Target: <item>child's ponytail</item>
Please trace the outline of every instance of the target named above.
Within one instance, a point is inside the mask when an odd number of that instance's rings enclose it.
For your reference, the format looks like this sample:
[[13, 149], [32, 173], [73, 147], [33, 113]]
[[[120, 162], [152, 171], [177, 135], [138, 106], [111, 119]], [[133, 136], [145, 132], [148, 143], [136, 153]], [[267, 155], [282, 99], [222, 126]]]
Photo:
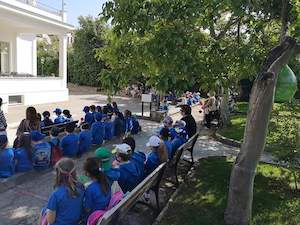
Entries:
[[96, 179], [99, 184], [100, 185], [103, 192], [106, 196], [109, 193], [110, 189], [109, 183], [107, 177], [103, 171], [101, 162], [98, 158], [94, 157], [92, 157], [87, 159], [84, 165], [84, 169], [88, 175], [89, 176], [92, 178]]
[[161, 141], [160, 145], [156, 150], [158, 154], [160, 162], [160, 163], [167, 162], [168, 158], [167, 150], [164, 143], [162, 142]]

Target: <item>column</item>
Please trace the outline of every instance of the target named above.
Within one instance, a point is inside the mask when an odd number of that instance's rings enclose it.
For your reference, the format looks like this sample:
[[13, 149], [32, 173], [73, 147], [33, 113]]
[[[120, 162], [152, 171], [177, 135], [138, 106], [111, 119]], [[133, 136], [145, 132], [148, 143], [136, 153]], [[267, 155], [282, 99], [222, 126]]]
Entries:
[[59, 75], [62, 79], [62, 86], [63, 88], [67, 88], [67, 35], [65, 34], [61, 34], [59, 37]]

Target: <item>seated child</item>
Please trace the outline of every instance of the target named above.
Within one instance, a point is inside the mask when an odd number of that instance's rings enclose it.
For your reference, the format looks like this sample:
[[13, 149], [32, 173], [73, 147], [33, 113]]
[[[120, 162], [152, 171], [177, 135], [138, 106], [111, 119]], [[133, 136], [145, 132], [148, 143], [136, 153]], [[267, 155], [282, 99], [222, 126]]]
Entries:
[[131, 161], [136, 164], [138, 171], [138, 172], [140, 179], [139, 183], [140, 182], [142, 181], [144, 177], [146, 157], [145, 153], [144, 153], [140, 151], [135, 151], [136, 144], [134, 138], [132, 137], [127, 137], [123, 139], [123, 143], [126, 144], [127, 144], [131, 147], [132, 153], [130, 158], [130, 162]]
[[125, 133], [137, 134], [140, 130], [140, 126], [139, 123], [135, 117], [133, 116], [132, 115], [131, 111], [127, 110], [126, 109], [124, 113], [125, 127]]
[[167, 128], [163, 128], [160, 132], [160, 137], [164, 144], [167, 150], [168, 154], [168, 158], [171, 159], [172, 157], [172, 144], [169, 140], [169, 129]]
[[62, 150], [60, 146], [60, 139], [58, 137], [60, 133], [60, 129], [56, 127], [52, 127], [50, 135], [51, 139], [49, 143], [51, 147], [51, 164], [54, 165], [61, 159], [63, 154], [62, 155]]
[[92, 134], [92, 143], [97, 145], [101, 145], [103, 142], [104, 137], [105, 133], [105, 129], [104, 124], [105, 123], [101, 122], [102, 118], [102, 114], [96, 114], [95, 116], [96, 122], [92, 124], [91, 130]]
[[95, 119], [96, 117], [96, 115], [101, 114], [101, 118], [102, 116], [102, 110], [101, 106], [97, 106], [96, 108], [95, 118], [94, 116], [95, 121], [97, 120]]
[[123, 116], [121, 112], [114, 112], [113, 114], [112, 121], [113, 125], [112, 123], [112, 130], [113, 136], [119, 137], [123, 135], [124, 133], [124, 122], [122, 118], [123, 118]]
[[50, 117], [51, 116], [49, 111], [44, 111], [42, 114], [44, 119], [41, 121], [41, 127], [45, 127], [50, 126], [54, 124]]
[[63, 113], [65, 120], [65, 122], [73, 122], [73, 120], [72, 115], [71, 115], [69, 110], [65, 109], [64, 111], [63, 109]]
[[120, 177], [118, 180], [118, 182], [123, 192], [124, 193], [132, 191], [139, 183], [141, 179], [138, 168], [137, 168], [136, 164], [131, 161], [130, 160], [131, 155], [132, 151], [130, 146], [126, 144], [119, 144], [121, 145], [116, 145], [116, 152], [117, 150], [116, 158], [112, 164], [113, 168], [118, 169], [120, 173]]
[[39, 170], [41, 170], [49, 168], [51, 161], [51, 147], [49, 143], [47, 142], [43, 142], [43, 138], [44, 139], [46, 135], [43, 134], [38, 131], [33, 131], [31, 132], [32, 150], [32, 162], [34, 169]]
[[97, 112], [96, 111], [96, 106], [95, 105], [91, 105], [90, 108], [90, 112], [92, 115], [95, 122], [95, 116]]
[[8, 140], [6, 135], [0, 135], [0, 178], [6, 178], [11, 177], [14, 173], [14, 152], [12, 148], [8, 148]]
[[113, 112], [119, 112], [118, 106], [116, 102], [112, 102]]
[[55, 190], [51, 194], [46, 207], [42, 210], [41, 215], [40, 224], [50, 224], [54, 225], [63, 224], [78, 224], [79, 221], [83, 212], [83, 207], [82, 205], [84, 197], [84, 186], [77, 182], [75, 162], [68, 158], [62, 158], [56, 165], [56, 177], [54, 186]]
[[57, 108], [53, 111], [56, 115], [56, 119], [55, 117], [54, 122], [56, 124], [64, 123], [65, 121], [65, 119], [63, 115], [62, 114], [62, 110], [58, 108]]
[[105, 130], [104, 136], [104, 140], [111, 140], [113, 136], [113, 124], [108, 116], [104, 117], [103, 118], [103, 122]]
[[69, 157], [73, 157], [77, 156], [78, 152], [78, 148], [79, 140], [78, 135], [74, 133], [75, 127], [76, 126], [72, 124], [68, 124], [66, 127], [66, 136], [63, 137], [60, 144], [62, 149], [63, 155]]
[[92, 113], [90, 113], [90, 108], [89, 106], [85, 106], [83, 110], [84, 114], [85, 112], [84, 122], [88, 123], [90, 126], [93, 124], [94, 120]]
[[174, 125], [176, 133], [176, 134], [175, 138], [171, 141], [172, 147], [172, 156], [170, 157], [173, 157], [178, 148], [182, 145], [188, 140], [188, 136], [186, 131], [185, 128], [185, 122], [183, 121], [177, 121], [175, 125]]
[[85, 152], [89, 151], [92, 143], [92, 132], [88, 129], [90, 128], [89, 124], [85, 123], [81, 125], [81, 131], [79, 135], [79, 154], [81, 154]]
[[169, 107], [169, 106], [167, 102], [167, 100], [165, 100], [161, 103], [160, 108], [160, 110], [163, 111], [167, 111], [168, 113]]
[[148, 175], [156, 169], [161, 163], [166, 162], [167, 162], [168, 158], [168, 154], [165, 146], [162, 142], [160, 138], [156, 136], [151, 136], [153, 137], [150, 137], [149, 141], [146, 146], [151, 148], [151, 152], [148, 155], [147, 160], [145, 166], [145, 171], [146, 175]]
[[18, 147], [15, 151], [15, 161], [16, 165], [15, 170], [17, 172], [25, 172], [29, 171], [33, 169], [32, 160], [32, 151], [31, 136], [29, 133], [25, 133], [21, 135], [18, 140]]
[[111, 192], [111, 183], [102, 168], [101, 160], [95, 157], [91, 158], [88, 158], [84, 164], [84, 170], [86, 174], [90, 179], [91, 177], [92, 182], [86, 189], [85, 191], [84, 200], [83, 204], [85, 212], [88, 216], [97, 210], [105, 210], [109, 204], [111, 197], [112, 193]]
[[169, 130], [169, 135], [171, 139], [171, 140], [175, 138], [176, 134], [175, 129], [173, 127], [173, 120], [170, 116], [166, 116], [163, 121], [163, 128], [168, 128]]

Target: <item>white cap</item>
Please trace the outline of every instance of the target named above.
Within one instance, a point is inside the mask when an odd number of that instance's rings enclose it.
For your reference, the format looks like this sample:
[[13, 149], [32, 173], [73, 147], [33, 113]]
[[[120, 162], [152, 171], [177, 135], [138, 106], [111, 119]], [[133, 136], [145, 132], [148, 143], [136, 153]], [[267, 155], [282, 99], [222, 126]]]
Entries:
[[115, 145], [116, 149], [117, 152], [119, 153], [128, 155], [131, 154], [132, 150], [130, 146], [129, 145], [124, 143], [125, 144], [121, 144]]
[[149, 142], [145, 145], [148, 147], [159, 147], [161, 142], [160, 138], [157, 136], [152, 136], [151, 138], [150, 136]]

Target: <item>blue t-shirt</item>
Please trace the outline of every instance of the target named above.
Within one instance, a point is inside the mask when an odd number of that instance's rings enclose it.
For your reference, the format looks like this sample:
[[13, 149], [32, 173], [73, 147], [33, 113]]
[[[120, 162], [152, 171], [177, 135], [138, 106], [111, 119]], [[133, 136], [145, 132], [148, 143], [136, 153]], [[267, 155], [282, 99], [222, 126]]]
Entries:
[[101, 145], [103, 142], [104, 137], [105, 133], [105, 129], [104, 124], [103, 122], [96, 121], [98, 122], [93, 123], [92, 128], [91, 126], [92, 136], [92, 140], [93, 144]]
[[56, 217], [55, 222], [51, 225], [77, 225], [78, 221], [80, 220], [83, 209], [83, 204], [84, 192], [83, 188], [77, 188], [78, 194], [78, 196], [71, 196], [68, 191], [68, 189], [64, 186], [60, 186], [56, 188], [56, 189], [51, 195], [48, 202], [47, 207], [49, 210], [56, 212]]
[[139, 175], [139, 171], [135, 163], [129, 161], [126, 163], [124, 163], [119, 166], [119, 168], [114, 168], [117, 169], [120, 171], [120, 176], [118, 180], [118, 182], [121, 188], [124, 193], [132, 191], [139, 183], [141, 179], [141, 178]]
[[175, 153], [181, 145], [183, 145], [186, 141], [182, 138], [178, 136], [173, 140], [172, 139], [171, 146], [172, 144], [172, 149], [171, 158], [173, 157]]
[[32, 157], [32, 162], [34, 169], [41, 170], [49, 168], [51, 161], [51, 147], [49, 143], [47, 142], [44, 142], [40, 143], [33, 145], [32, 153], [33, 159]]
[[92, 113], [89, 112], [85, 114], [85, 116], [84, 121], [90, 125], [91, 126], [94, 122], [94, 117]]
[[136, 167], [138, 171], [138, 175], [140, 178], [140, 182], [144, 179], [145, 173], [145, 165], [146, 157], [145, 153], [139, 151], [135, 151], [132, 155], [130, 161], [136, 164]]
[[63, 152], [63, 155], [66, 156], [70, 157], [74, 157], [76, 156], [78, 152], [78, 148], [79, 140], [78, 135], [74, 134], [75, 133], [71, 133], [69, 134], [68, 134], [64, 137], [62, 139], [60, 144]]
[[81, 131], [79, 135], [79, 153], [81, 153], [89, 151], [92, 143], [92, 132], [89, 130], [83, 130], [85, 131]]
[[0, 150], [0, 178], [6, 178], [12, 176], [14, 173], [14, 152], [12, 148], [7, 148], [3, 150]]
[[117, 137], [124, 133], [124, 123], [122, 119], [118, 117], [113, 121], [112, 131], [113, 135], [113, 136], [117, 136]]
[[172, 157], [172, 151], [173, 147], [171, 142], [169, 140], [165, 140], [164, 143], [166, 147], [168, 154], [168, 159], [171, 159]]
[[112, 126], [113, 128], [113, 123], [111, 122], [104, 122], [105, 132], [104, 136], [104, 140], [111, 140], [113, 136], [112, 131], [113, 133], [113, 129]]
[[30, 159], [26, 149], [22, 148], [19, 148], [15, 150], [15, 158], [16, 164], [15, 171], [18, 172], [24, 172], [29, 171], [33, 169], [32, 160], [33, 159]]
[[60, 115], [56, 117], [54, 121], [55, 125], [56, 124], [64, 123], [65, 121], [65, 119], [63, 115]]
[[104, 194], [104, 193], [101, 186], [97, 181], [93, 181], [86, 189], [84, 199], [84, 204], [83, 204], [85, 209], [89, 209], [89, 214], [90, 214], [97, 210], [104, 210], [108, 205], [110, 201], [111, 197], [111, 185], [109, 185], [109, 190], [107, 194]]
[[60, 142], [59, 138], [55, 137], [52, 137], [50, 141], [50, 144], [53, 146], [57, 146]]
[[148, 175], [156, 169], [160, 164], [160, 160], [157, 152], [156, 151], [152, 151], [152, 152], [148, 154], [147, 160], [145, 166], [145, 170], [146, 176]]

